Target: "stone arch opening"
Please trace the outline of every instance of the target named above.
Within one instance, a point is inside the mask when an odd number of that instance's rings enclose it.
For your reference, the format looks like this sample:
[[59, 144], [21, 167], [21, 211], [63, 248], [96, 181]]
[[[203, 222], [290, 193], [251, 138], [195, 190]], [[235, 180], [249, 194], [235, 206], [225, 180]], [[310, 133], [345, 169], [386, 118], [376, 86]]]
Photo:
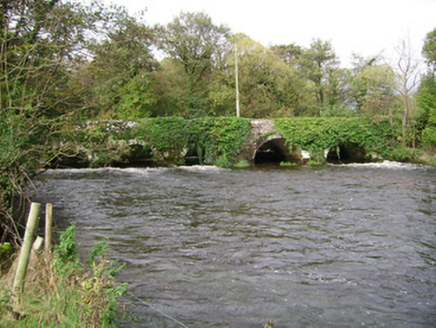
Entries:
[[272, 139], [265, 142], [258, 148], [255, 154], [254, 159], [254, 164], [274, 163], [287, 162], [291, 162], [300, 161], [301, 159], [290, 151], [288, 146], [286, 144], [284, 138], [275, 138], [277, 139]]
[[184, 159], [185, 161], [185, 165], [191, 166], [192, 165], [203, 165], [204, 161], [204, 156], [203, 152], [201, 148], [192, 147], [188, 148], [188, 149]]
[[358, 144], [350, 142], [346, 142], [338, 145], [329, 149], [326, 158], [327, 162], [333, 163], [337, 163], [366, 162], [368, 161], [366, 149]]

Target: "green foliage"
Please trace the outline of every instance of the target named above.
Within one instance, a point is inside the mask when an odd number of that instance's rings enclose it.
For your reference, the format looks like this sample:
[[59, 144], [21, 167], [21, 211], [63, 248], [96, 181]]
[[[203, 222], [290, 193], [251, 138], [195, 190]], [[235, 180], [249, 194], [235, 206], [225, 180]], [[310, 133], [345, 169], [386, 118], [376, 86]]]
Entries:
[[110, 165], [116, 163], [123, 163], [133, 154], [134, 150], [129, 144], [131, 136], [131, 126], [132, 122], [126, 121], [101, 121], [99, 122], [88, 122], [81, 125], [69, 126], [64, 126], [60, 133], [59, 139], [54, 146], [60, 147], [62, 154], [59, 159], [61, 161], [67, 157], [75, 157], [80, 164], [92, 167], [98, 167]]
[[324, 149], [330, 149], [346, 142], [350, 142], [366, 148], [368, 152], [374, 152], [389, 157], [391, 147], [390, 142], [392, 135], [392, 129], [389, 121], [383, 119], [379, 121], [359, 118], [295, 118], [291, 119], [275, 119], [275, 127], [283, 136], [290, 147], [297, 145], [301, 148], [309, 151], [313, 160], [320, 162], [325, 162], [324, 153]]
[[[103, 240], [95, 244], [92, 248], [90, 252], [89, 257], [86, 263], [94, 268], [98, 267], [98, 263], [105, 263], [102, 269], [104, 271], [100, 272], [113, 277], [117, 276], [122, 270], [125, 266], [125, 263], [121, 264], [115, 260], [108, 261], [106, 260], [108, 256], [109, 247], [107, 244], [107, 238], [104, 238]], [[96, 272], [96, 270], [93, 271]]]
[[172, 149], [180, 150], [186, 147], [188, 142], [188, 132], [186, 129], [186, 120], [179, 117], [167, 117], [169, 118], [160, 117], [160, 118], [141, 120], [139, 126], [136, 130], [137, 136], [144, 139], [153, 146], [153, 148], [159, 151], [164, 151]]
[[187, 109], [185, 116], [191, 118], [204, 116], [209, 114], [207, 109], [209, 104], [208, 97], [208, 85], [211, 81], [211, 76], [214, 66], [221, 60], [219, 55], [228, 44], [227, 36], [228, 28], [223, 25], [218, 26], [213, 24], [211, 18], [203, 13], [183, 13], [183, 12], [166, 26], [160, 28], [160, 33], [159, 46], [166, 54], [170, 56], [171, 60], [181, 65], [184, 69], [179, 71], [182, 78], [177, 80], [183, 84], [172, 85], [172, 88], [179, 89], [181, 88], [186, 90], [185, 94], [179, 100], [180, 106]]
[[24, 187], [33, 172], [43, 167], [61, 152], [58, 141], [59, 132], [63, 127], [72, 125], [70, 120], [79, 116], [76, 112], [87, 107], [84, 95], [89, 91], [83, 84], [78, 83], [73, 74], [80, 74], [85, 66], [83, 54], [89, 55], [90, 36], [99, 34], [98, 27], [111, 19], [97, 3], [87, 7], [75, 2], [35, 0], [33, 1], [3, 1], [0, 18], [0, 151], [2, 155], [0, 159], [0, 223], [5, 234], [16, 234], [17, 230], [11, 215], [12, 200], [18, 197], [27, 198]]
[[290, 167], [299, 165], [298, 163], [288, 162], [281, 162], [278, 164], [282, 167]]
[[[2, 45], [0, 49], [1, 55], [0, 59], [1, 63], [0, 88], [2, 96], [0, 102], [2, 111], [6, 109], [18, 115], [34, 119], [39, 118], [43, 115], [53, 117], [66, 112], [72, 108], [71, 104], [77, 104], [77, 96], [70, 91], [70, 69], [76, 65], [75, 60], [80, 58], [79, 52], [84, 48], [86, 31], [93, 28], [96, 17], [85, 10], [78, 4], [64, 3], [56, 1], [35, 0], [31, 2], [25, 1], [13, 1], [7, 6], [2, 6], [0, 40]], [[67, 61], [71, 68], [67, 68]]]
[[135, 120], [147, 117], [150, 117], [156, 102], [151, 83], [145, 79], [145, 75], [143, 75], [129, 80], [118, 92], [120, 100], [116, 108], [116, 118], [123, 120]]
[[139, 125], [135, 130], [137, 134], [137, 138], [143, 140], [150, 145], [152, 152], [154, 162], [159, 165], [176, 165], [183, 162], [187, 150], [189, 135], [186, 126], [186, 120], [178, 117], [172, 117], [168, 118], [164, 118], [148, 119], [141, 121]]
[[306, 87], [306, 92], [313, 94], [317, 102], [311, 106], [310, 110], [307, 114], [318, 116], [321, 110], [322, 110], [329, 106], [340, 105], [335, 97], [339, 96], [340, 72], [338, 69], [338, 60], [330, 42], [326, 42], [318, 39], [312, 42], [309, 49], [304, 50], [299, 57], [299, 61], [298, 70], [301, 77], [307, 79], [308, 83]]
[[416, 124], [418, 129], [421, 133], [422, 146], [431, 149], [429, 150], [436, 149], [436, 82], [434, 72], [429, 71], [423, 78], [417, 94], [417, 98], [418, 114], [416, 118]]
[[0, 244], [0, 253], [8, 252], [11, 248], [11, 244], [9, 242], [5, 242], [7, 243]]
[[241, 118], [229, 117], [213, 118], [193, 120], [194, 129], [197, 133], [193, 134], [190, 139], [191, 143], [203, 149], [203, 152], [205, 156], [205, 162], [209, 164], [215, 164], [219, 166], [228, 167], [236, 163], [238, 151], [243, 148], [248, 137], [251, 126], [250, 125], [250, 120]]
[[[84, 278], [81, 284], [83, 288], [81, 299], [84, 305], [83, 309], [87, 316], [92, 317], [98, 317], [103, 327], [108, 326], [113, 326], [118, 311], [117, 306], [117, 298], [123, 295], [127, 290], [127, 283], [117, 284], [113, 278], [120, 273], [125, 266], [125, 263], [120, 265], [118, 261], [107, 259], [108, 253], [107, 238], [93, 245], [87, 263], [91, 266], [92, 276]], [[94, 299], [100, 299], [99, 306], [96, 306]]]
[[60, 243], [55, 249], [54, 254], [53, 265], [59, 274], [64, 275], [69, 273], [77, 267], [79, 262], [78, 247], [76, 241], [76, 226], [74, 222], [65, 231], [61, 233], [60, 238]]
[[307, 165], [313, 166], [317, 166], [325, 164], [324, 163], [324, 161], [310, 160], [307, 163]]
[[425, 41], [423, 49], [423, 53], [427, 60], [428, 67], [432, 67], [433, 71], [433, 73], [436, 69], [436, 27], [434, 30], [428, 33]]
[[424, 144], [431, 148], [435, 149], [436, 147], [436, 108], [429, 109], [428, 122], [425, 128], [422, 133], [422, 136]]
[[356, 115], [356, 111], [348, 108], [344, 107], [331, 106], [331, 107], [325, 109], [320, 112], [320, 117], [326, 118], [337, 117], [346, 117], [348, 118], [357, 116]]
[[74, 76], [76, 84], [84, 89], [83, 98], [86, 102], [88, 119], [95, 115], [108, 118], [127, 119], [137, 119], [150, 116], [156, 101], [154, 94], [152, 72], [157, 65], [151, 53], [151, 45], [155, 37], [154, 31], [142, 22], [142, 17], [132, 18], [123, 7], [112, 7], [103, 9], [102, 31], [99, 40], [94, 40], [89, 49], [93, 56], [93, 60], [88, 63]]
[[[163, 166], [184, 164], [186, 154], [197, 155], [201, 164], [212, 164], [225, 167], [234, 166], [240, 159], [239, 154], [245, 147], [251, 128], [251, 119], [231, 117], [185, 119], [178, 117], [161, 117], [142, 120], [135, 127], [130, 128], [120, 122], [115, 122], [85, 126], [82, 130], [77, 133], [75, 148], [85, 153], [87, 157], [95, 158], [90, 165], [98, 165], [103, 162], [107, 164], [114, 163], [114, 158], [118, 161], [129, 160], [129, 156], [133, 156], [134, 148], [128, 146], [127, 140], [135, 138], [138, 144], [146, 144], [140, 149], [150, 149], [154, 163]], [[360, 117], [321, 117], [317, 118], [299, 117], [301, 118], [275, 119], [275, 126], [278, 132], [284, 136], [289, 147], [298, 146], [309, 151], [313, 160], [321, 163], [325, 162], [324, 150], [334, 148], [346, 143], [352, 143], [365, 149], [367, 154], [381, 155], [385, 158], [393, 158], [393, 148], [400, 137], [396, 137], [401, 130], [399, 122], [393, 125], [391, 121], [383, 117], [368, 119]]]
[[117, 305], [117, 298], [125, 293], [128, 285], [117, 283], [113, 277], [123, 268], [107, 258], [107, 247], [104, 241], [95, 245], [91, 255], [95, 260], [87, 267], [82, 266], [78, 259], [78, 249], [75, 239], [76, 228], [74, 222], [67, 230], [61, 233], [60, 243], [55, 249], [53, 257], [47, 254], [41, 256], [28, 269], [26, 285], [24, 292], [19, 302], [13, 299], [11, 291], [8, 287], [10, 283], [5, 281], [8, 275], [0, 276], [0, 327], [116, 327], [115, 320], [119, 312]]
[[164, 118], [149, 119], [142, 121], [136, 129], [138, 136], [148, 143], [152, 149], [154, 161], [162, 165], [176, 165], [183, 161], [186, 153], [191, 150], [198, 154], [200, 158], [209, 164], [216, 164], [220, 166], [230, 166], [236, 163], [238, 151], [243, 147], [250, 131], [250, 120], [239, 118], [224, 117], [218, 118], [199, 118], [190, 120], [174, 117]]
[[364, 115], [370, 117], [380, 115], [388, 115], [393, 109], [396, 103], [395, 90], [396, 84], [397, 82], [394, 70], [389, 65], [375, 65], [373, 60], [370, 65], [358, 68], [356, 73], [352, 78], [350, 85], [351, 94], [357, 110], [360, 115]]
[[107, 238], [104, 238], [103, 240], [95, 244], [94, 245], [91, 250], [87, 261], [86, 264], [91, 265], [97, 261], [99, 257], [107, 257], [108, 255], [108, 250], [109, 248], [107, 244]]
[[[293, 113], [297, 104], [297, 100], [301, 85], [293, 67], [288, 66], [285, 62], [279, 60], [272, 50], [266, 48], [259, 43], [243, 35], [238, 35], [234, 37], [237, 44], [237, 51], [239, 83], [239, 88], [241, 111], [241, 117], [260, 118], [278, 116], [288, 116]], [[229, 56], [227, 62], [228, 69], [223, 79], [222, 83], [226, 85], [228, 89], [233, 91], [228, 94], [234, 105], [235, 95], [234, 91], [235, 89], [234, 74], [235, 62], [234, 56]]]
[[392, 151], [392, 159], [396, 161], [404, 162], [409, 161], [411, 160], [414, 154], [412, 150], [405, 147], [400, 144], [397, 144]]
[[13, 187], [23, 185], [27, 180], [26, 172], [36, 166], [37, 158], [29, 155], [35, 155], [34, 151], [27, 149], [27, 143], [36, 136], [25, 133], [28, 126], [28, 121], [21, 118], [8, 111], [4, 111], [0, 113], [0, 153], [2, 154], [0, 158], [0, 212], [5, 212], [9, 209], [10, 201], [14, 192], [18, 193], [20, 191]]

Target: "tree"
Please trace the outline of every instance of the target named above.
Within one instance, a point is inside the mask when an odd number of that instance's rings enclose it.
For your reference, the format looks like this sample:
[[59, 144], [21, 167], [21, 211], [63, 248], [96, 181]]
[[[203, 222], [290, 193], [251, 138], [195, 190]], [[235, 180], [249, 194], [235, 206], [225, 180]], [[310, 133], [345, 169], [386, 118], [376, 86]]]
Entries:
[[80, 51], [85, 45], [85, 30], [89, 30], [92, 26], [92, 17], [82, 8], [76, 4], [62, 4], [57, 0], [50, 1], [36, 0], [34, 1], [15, 1], [4, 7], [1, 16], [2, 29], [0, 38], [1, 64], [0, 90], [1, 94], [1, 106], [4, 113], [11, 110], [15, 113], [23, 116], [36, 115], [57, 115], [71, 108], [71, 102], [76, 100], [74, 94], [70, 92], [68, 84], [70, 75], [74, 69], [74, 59], [80, 56]]
[[411, 97], [413, 92], [415, 91], [418, 84], [418, 66], [419, 68], [418, 62], [413, 57], [410, 39], [403, 39], [396, 48], [396, 50], [398, 57], [397, 67], [401, 81], [401, 85], [398, 90], [401, 96], [403, 106], [402, 129], [402, 143], [405, 147], [407, 139], [407, 132], [409, 116], [411, 115], [412, 107]]
[[427, 65], [433, 70], [433, 73], [436, 69], [436, 29], [434, 29], [434, 30], [428, 33], [423, 47], [423, 54], [425, 57], [427, 61]]
[[116, 6], [106, 10], [105, 20], [103, 22], [104, 34], [100, 33], [98, 39], [94, 41], [89, 50], [92, 60], [85, 63], [76, 76], [76, 81], [80, 87], [88, 92], [82, 96], [87, 100], [85, 105], [88, 109], [87, 117], [99, 114], [108, 117], [112, 117], [120, 119], [134, 119], [151, 116], [156, 102], [153, 87], [154, 82], [152, 73], [156, 68], [157, 64], [154, 59], [151, 49], [155, 37], [154, 32], [139, 19], [129, 16], [125, 9]]
[[301, 55], [303, 51], [302, 47], [299, 46], [295, 44], [290, 44], [288, 45], [280, 45], [272, 46], [271, 49], [275, 55], [276, 55], [283, 60], [286, 64], [290, 66], [294, 66], [297, 64], [298, 60]]
[[425, 76], [421, 80], [417, 95], [417, 104], [419, 112], [419, 119], [420, 123], [419, 126], [422, 130], [422, 138], [425, 145], [430, 148], [436, 149], [436, 80], [435, 76], [436, 66], [436, 28], [434, 30], [428, 33], [423, 48], [423, 54], [426, 59], [428, 70]]
[[[58, 148], [62, 129], [67, 129], [77, 125], [77, 113], [89, 105], [85, 97], [91, 92], [87, 84], [81, 83], [79, 77], [89, 65], [88, 59], [97, 52], [92, 46], [106, 40], [100, 29], [114, 31], [112, 40], [125, 35], [126, 30], [118, 30], [117, 12], [112, 12], [95, 1], [88, 6], [84, 6], [77, 2], [71, 3], [58, 0], [26, 0], [8, 1], [0, 0], [0, 154], [0, 226], [4, 231], [0, 235], [0, 243], [6, 234], [18, 236], [11, 213], [16, 204], [12, 202], [19, 196], [26, 197], [24, 187], [28, 181], [30, 174], [50, 163], [62, 150]], [[143, 93], [142, 89], [136, 93]], [[122, 52], [124, 48], [116, 51]]]
[[10, 209], [14, 206], [15, 195], [24, 196], [23, 187], [27, 181], [29, 174], [49, 161], [52, 150], [51, 143], [61, 125], [65, 123], [71, 112], [78, 107], [80, 100], [75, 90], [71, 88], [71, 77], [76, 67], [75, 63], [81, 56], [86, 43], [86, 36], [93, 28], [98, 17], [77, 3], [62, 3], [58, 0], [47, 1], [43, 0], [21, 1], [1, 1], [0, 22], [0, 151], [0, 204], [1, 228], [5, 229], [1, 238], [12, 233], [18, 234], [14, 227]]
[[171, 59], [177, 61], [183, 68], [188, 88], [188, 92], [185, 105], [188, 116], [205, 115], [200, 112], [209, 106], [207, 99], [208, 91], [207, 85], [210, 79], [214, 67], [220, 63], [222, 49], [228, 45], [228, 39], [229, 29], [223, 25], [217, 26], [213, 24], [210, 17], [203, 13], [183, 13], [183, 12], [164, 28], [161, 28], [161, 32], [159, 46]]
[[[294, 69], [290, 67], [269, 49], [256, 42], [247, 36], [242, 34], [238, 34], [234, 36], [233, 41], [237, 46], [237, 54], [239, 77], [239, 87], [241, 111], [241, 116], [256, 118], [288, 116], [292, 115], [297, 105], [298, 99], [298, 82], [300, 81]], [[212, 99], [218, 103], [225, 104], [232, 109], [232, 115], [234, 115], [235, 101], [235, 47], [227, 60], [227, 68], [210, 91]]]
[[436, 83], [433, 72], [429, 71], [421, 80], [421, 81], [416, 97], [418, 112], [416, 120], [417, 130], [422, 131], [422, 140], [424, 144], [430, 148], [436, 149]]
[[182, 66], [179, 62], [169, 58], [165, 58], [160, 62], [159, 69], [153, 72], [155, 84], [154, 82], [153, 88], [156, 96], [156, 102], [155, 109], [152, 114], [154, 116], [183, 116], [185, 117], [189, 115], [189, 111], [187, 105], [189, 102], [189, 88], [186, 75]]
[[384, 115], [388, 115], [392, 117], [392, 111], [396, 101], [395, 93], [396, 79], [395, 73], [389, 65], [383, 64], [378, 64], [375, 59], [360, 61], [354, 69], [354, 73], [350, 83], [350, 94], [354, 101], [353, 107], [355, 107], [356, 111], [362, 115], [371, 116]]
[[307, 105], [306, 114], [318, 116], [323, 110], [337, 106], [342, 106], [339, 99], [343, 99], [343, 93], [342, 86], [345, 81], [345, 72], [339, 69], [339, 62], [333, 49], [331, 43], [319, 40], [314, 40], [311, 44], [309, 49], [304, 49], [298, 59], [297, 68], [300, 73], [301, 77], [308, 81], [306, 92], [314, 95], [316, 103]]

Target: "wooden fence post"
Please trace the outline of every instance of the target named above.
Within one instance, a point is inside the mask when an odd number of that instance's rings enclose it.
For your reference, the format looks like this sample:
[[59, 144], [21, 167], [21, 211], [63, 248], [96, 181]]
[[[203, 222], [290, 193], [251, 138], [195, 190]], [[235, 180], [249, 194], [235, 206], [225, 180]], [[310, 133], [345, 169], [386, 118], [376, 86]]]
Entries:
[[46, 207], [46, 213], [45, 232], [45, 251], [46, 253], [50, 253], [51, 249], [52, 228], [52, 204], [47, 202]]
[[27, 272], [27, 268], [34, 238], [35, 232], [37, 225], [41, 207], [41, 203], [32, 203], [31, 206], [26, 226], [23, 245], [22, 246], [20, 254], [17, 268], [13, 284], [13, 291], [15, 295], [19, 295], [23, 292], [24, 286], [24, 280]]

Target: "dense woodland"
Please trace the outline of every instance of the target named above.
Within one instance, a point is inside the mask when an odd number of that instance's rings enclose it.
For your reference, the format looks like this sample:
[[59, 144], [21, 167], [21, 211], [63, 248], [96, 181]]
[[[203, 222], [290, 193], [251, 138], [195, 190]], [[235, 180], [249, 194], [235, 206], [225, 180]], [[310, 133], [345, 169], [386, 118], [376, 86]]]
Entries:
[[15, 228], [6, 221], [12, 218], [11, 207], [14, 194], [25, 194], [24, 186], [30, 174], [47, 163], [63, 149], [53, 149], [53, 140], [62, 135], [69, 135], [78, 122], [115, 119], [120, 120], [135, 120], [151, 117], [175, 116], [189, 119], [216, 116], [235, 116], [235, 64], [237, 60], [238, 70], [241, 116], [247, 118], [325, 117], [384, 117], [401, 128], [396, 141], [411, 149], [424, 150], [433, 156], [436, 145], [436, 29], [428, 33], [422, 51], [428, 69], [424, 75], [418, 69], [421, 59], [413, 57], [407, 40], [399, 44], [396, 50], [398, 57], [395, 66], [388, 65], [383, 57], [364, 58], [356, 55], [352, 68], [343, 68], [330, 42], [315, 39], [308, 48], [293, 43], [266, 47], [246, 35], [233, 32], [225, 26], [214, 24], [209, 16], [203, 13], [182, 13], [166, 26], [148, 26], [141, 16], [131, 17], [124, 8], [114, 6], [108, 7], [96, 2], [86, 6], [73, 1], [47, 0], [0, 0], [0, 193], [0, 210], [4, 215], [2, 239]]

